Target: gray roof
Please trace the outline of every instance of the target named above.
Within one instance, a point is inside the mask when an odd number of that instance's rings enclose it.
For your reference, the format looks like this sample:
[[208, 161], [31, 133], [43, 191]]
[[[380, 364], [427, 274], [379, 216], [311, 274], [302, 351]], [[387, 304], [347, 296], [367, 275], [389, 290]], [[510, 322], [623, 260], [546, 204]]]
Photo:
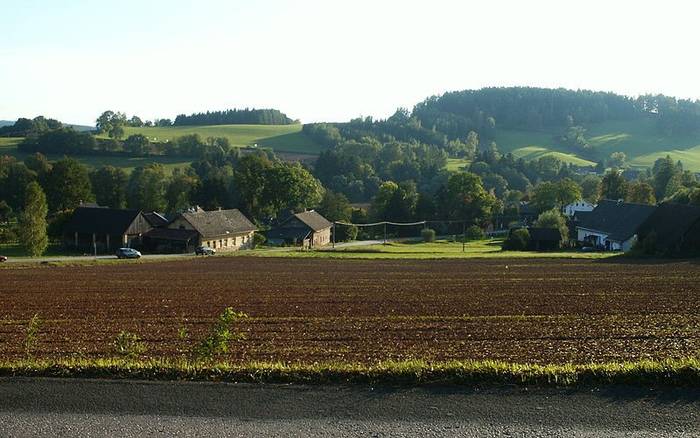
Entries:
[[314, 231], [319, 231], [331, 227], [332, 223], [330, 222], [324, 217], [317, 212], [313, 210], [295, 214], [292, 216], [295, 217], [309, 227]]
[[126, 234], [129, 229], [141, 214], [139, 210], [129, 210], [94, 207], [77, 207], [64, 227], [64, 232], [69, 233], [102, 234], [121, 235]]
[[651, 205], [637, 204], [608, 200], [602, 200], [591, 213], [583, 216], [577, 227], [600, 232], [608, 235], [608, 239], [619, 241], [625, 241], [637, 233], [639, 228], [654, 211], [656, 207]]
[[673, 203], [661, 203], [643, 224], [639, 228], [639, 236], [641, 240], [652, 232], [656, 233], [657, 237], [656, 245], [665, 248], [672, 248], [683, 243], [688, 233], [700, 223], [700, 207]]
[[256, 226], [237, 209], [231, 209], [229, 210], [187, 212], [182, 214], [183, 218], [192, 225], [192, 227], [205, 237], [249, 232], [257, 230]]

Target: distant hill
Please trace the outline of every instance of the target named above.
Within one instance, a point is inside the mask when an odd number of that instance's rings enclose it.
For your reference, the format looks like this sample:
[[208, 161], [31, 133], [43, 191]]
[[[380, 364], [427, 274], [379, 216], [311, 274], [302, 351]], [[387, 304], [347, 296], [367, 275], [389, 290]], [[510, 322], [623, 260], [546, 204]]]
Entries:
[[6, 126], [10, 126], [14, 124], [14, 121], [12, 121], [0, 120], [0, 127]]

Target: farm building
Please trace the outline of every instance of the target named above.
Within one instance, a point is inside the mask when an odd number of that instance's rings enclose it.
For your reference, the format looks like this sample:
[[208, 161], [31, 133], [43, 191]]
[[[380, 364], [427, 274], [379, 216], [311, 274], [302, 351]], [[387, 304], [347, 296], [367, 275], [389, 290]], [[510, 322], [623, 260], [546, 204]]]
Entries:
[[657, 207], [649, 205], [626, 203], [621, 201], [603, 200], [590, 213], [583, 215], [576, 226], [577, 240], [585, 245], [616, 251], [629, 251], [636, 241], [639, 228], [651, 215]]
[[659, 205], [638, 230], [638, 236], [640, 241], [647, 243], [645, 250], [649, 252], [665, 255], [700, 255], [700, 207], [670, 203], [664, 203]]
[[528, 245], [528, 250], [537, 251], [548, 251], [560, 249], [562, 237], [558, 229], [550, 228], [542, 228], [530, 227], [528, 230], [530, 237]]
[[143, 234], [153, 228], [141, 211], [135, 210], [126, 210], [87, 206], [81, 206], [76, 209], [64, 227], [63, 240], [65, 246], [87, 252], [111, 252], [120, 247], [140, 247]]
[[592, 211], [595, 207], [595, 205], [584, 200], [579, 200], [569, 204], [563, 207], [562, 212], [564, 215], [570, 218], [574, 216], [578, 212], [588, 212]]
[[196, 246], [202, 245], [210, 247], [220, 252], [233, 251], [244, 248], [252, 247], [253, 234], [257, 229], [255, 225], [237, 209], [206, 211], [200, 209], [196, 211], [183, 213], [177, 217], [165, 227], [152, 230], [146, 235], [148, 244], [160, 251], [169, 252], [192, 252]]
[[315, 211], [314, 210], [294, 214], [281, 222], [278, 227], [271, 230], [267, 235], [269, 243], [276, 244], [285, 244], [300, 245], [304, 248], [310, 248], [322, 246], [329, 244], [331, 240], [331, 231], [332, 223]]

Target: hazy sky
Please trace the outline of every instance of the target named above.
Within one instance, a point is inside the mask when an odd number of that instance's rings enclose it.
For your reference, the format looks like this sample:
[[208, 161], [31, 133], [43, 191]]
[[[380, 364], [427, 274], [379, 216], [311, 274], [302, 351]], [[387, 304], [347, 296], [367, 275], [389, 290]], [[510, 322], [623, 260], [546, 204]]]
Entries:
[[91, 124], [102, 111], [110, 108], [150, 119], [206, 110], [248, 107], [275, 107], [302, 121], [342, 121], [361, 115], [387, 117], [399, 106], [411, 107], [428, 96], [453, 90], [491, 86], [518, 85], [596, 89], [635, 95], [651, 92], [700, 99], [699, 8], [691, 1], [537, 1], [348, 0], [249, 1], [203, 0], [96, 1], [80, 0], [0, 0], [0, 119], [46, 115], [66, 122]]

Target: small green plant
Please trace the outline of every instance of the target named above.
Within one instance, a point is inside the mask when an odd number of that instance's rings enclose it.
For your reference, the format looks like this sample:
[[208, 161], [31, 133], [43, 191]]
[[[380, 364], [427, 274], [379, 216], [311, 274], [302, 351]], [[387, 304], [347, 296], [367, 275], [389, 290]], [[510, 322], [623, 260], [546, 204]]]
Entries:
[[421, 230], [421, 235], [424, 242], [434, 242], [436, 234], [435, 230], [428, 228], [424, 228], [426, 229]]
[[244, 313], [234, 311], [231, 307], [227, 307], [219, 316], [207, 337], [202, 340], [195, 350], [196, 358], [200, 360], [210, 360], [217, 356], [228, 352], [230, 342], [235, 341], [240, 341], [245, 339], [245, 334], [241, 332], [235, 332], [231, 330], [232, 324], [237, 321], [249, 317]]
[[28, 323], [26, 330], [24, 346], [25, 348], [25, 354], [27, 358], [31, 358], [38, 339], [38, 336], [42, 323], [38, 313], [32, 316]]
[[136, 334], [125, 331], [121, 331], [117, 336], [114, 342], [115, 351], [120, 357], [132, 358], [144, 354], [147, 349], [145, 344]]

